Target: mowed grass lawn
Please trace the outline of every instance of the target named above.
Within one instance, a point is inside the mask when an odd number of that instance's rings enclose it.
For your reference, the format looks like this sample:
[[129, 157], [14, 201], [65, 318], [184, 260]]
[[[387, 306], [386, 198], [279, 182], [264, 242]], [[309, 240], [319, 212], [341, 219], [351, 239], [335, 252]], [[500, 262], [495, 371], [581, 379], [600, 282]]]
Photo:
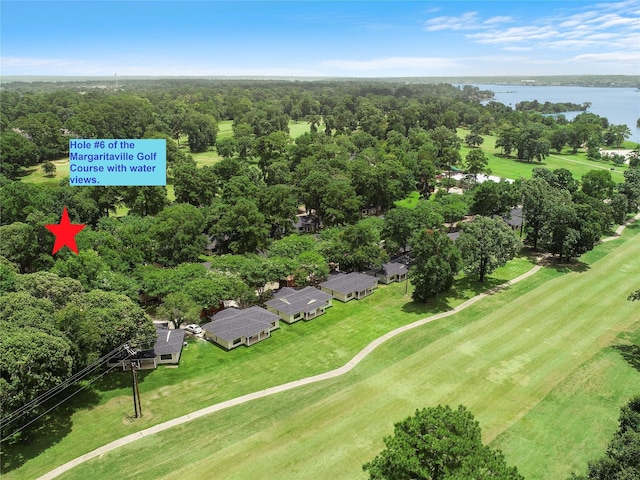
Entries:
[[405, 296], [405, 283], [379, 287], [371, 297], [343, 304], [337, 300], [326, 314], [312, 321], [288, 325], [283, 322], [270, 338], [249, 348], [243, 347], [227, 352], [205, 341], [193, 342], [183, 353], [179, 368], [160, 368], [155, 371], [142, 373], [140, 386], [144, 416], [132, 424], [124, 419], [123, 412], [131, 413], [130, 373], [118, 372], [108, 375], [108, 384], [103, 383], [100, 390], [76, 403], [77, 410], [69, 417], [62, 418], [61, 424], [71, 421], [70, 431], [50, 427], [32, 443], [6, 452], [2, 459], [3, 474], [24, 463], [23, 467], [7, 474], [12, 478], [34, 478], [56, 466], [120, 437], [207, 406], [248, 393], [327, 371], [343, 365], [372, 340], [396, 328], [432, 314], [448, 310], [486, 289], [518, 276], [533, 267], [529, 258], [521, 257], [495, 272], [483, 285], [468, 278], [461, 278], [447, 295], [430, 305], [415, 304], [410, 299], [411, 288]]
[[[584, 364], [557, 387], [540, 403], [515, 424], [501, 434], [492, 442], [492, 446], [501, 449], [512, 462], [518, 465], [520, 472], [525, 474], [527, 480], [546, 479], [566, 479], [570, 471], [585, 473], [587, 461], [602, 457], [609, 440], [618, 426], [619, 407], [626, 403], [632, 396], [640, 394], [640, 373], [629, 365], [624, 356], [625, 347], [608, 347]], [[636, 345], [640, 344], [640, 335], [623, 335], [622, 342], [633, 340]], [[639, 360], [636, 352], [635, 362]]]
[[[560, 154], [553, 151], [541, 162], [535, 161], [531, 163], [518, 161], [514, 158], [506, 158], [498, 155], [502, 150], [495, 147], [496, 137], [492, 135], [483, 135], [484, 141], [480, 147], [485, 153], [489, 160], [489, 167], [494, 175], [504, 178], [518, 179], [523, 178], [531, 178], [533, 168], [547, 168], [553, 170], [560, 168], [564, 168], [572, 172], [575, 179], [579, 180], [587, 171], [602, 169], [610, 171], [612, 179], [617, 183], [624, 182], [624, 172], [629, 168], [626, 166], [617, 166], [608, 161], [593, 161], [586, 158], [586, 154], [582, 148], [575, 154], [571, 153], [572, 149], [566, 147]], [[463, 160], [471, 149], [463, 143], [460, 152]], [[466, 129], [457, 128], [458, 135], [462, 140], [470, 131]]]
[[[52, 187], [58, 186], [60, 179], [69, 176], [69, 158], [65, 157], [52, 162], [56, 167], [56, 172], [55, 176], [46, 176], [42, 170], [42, 163], [30, 168], [27, 174], [21, 177], [22, 181], [43, 184]], [[213, 147], [205, 152], [197, 153], [190, 152], [189, 150], [186, 136], [180, 138], [181, 149], [183, 146], [185, 153], [190, 154], [200, 167], [208, 165], [212, 165], [220, 161], [222, 158]], [[299, 122], [289, 121], [289, 134], [294, 139], [310, 131], [310, 125], [306, 122]], [[222, 121], [218, 123], [219, 130], [216, 138], [225, 138], [233, 136], [232, 121]], [[318, 128], [324, 128], [321, 124]]]
[[[266, 478], [366, 478], [360, 467], [383, 447], [382, 438], [392, 432], [392, 424], [413, 413], [415, 409], [437, 404], [466, 405], [481, 423], [485, 442], [499, 441], [510, 432], [520, 440], [513, 453], [504, 447], [509, 462], [519, 466], [527, 478], [543, 478], [539, 472], [554, 471], [554, 478], [564, 478], [574, 469], [585, 469], [587, 460], [601, 454], [614, 427], [619, 408], [631, 393], [640, 376], [610, 348], [620, 333], [639, 328], [638, 305], [626, 300], [640, 263], [639, 226], [627, 230], [621, 239], [601, 245], [572, 268], [547, 268], [526, 280], [485, 299], [458, 314], [403, 334], [383, 344], [348, 375], [237, 406], [133, 443], [73, 469], [60, 478], [203, 478], [245, 479]], [[236, 381], [252, 376], [269, 377], [275, 365], [262, 361], [242, 371]], [[343, 348], [330, 342], [323, 353], [329, 360]], [[545, 404], [554, 407], [555, 423], [538, 412]], [[610, 372], [615, 372], [623, 386], [611, 390]], [[588, 420], [604, 412], [613, 425]], [[368, 318], [371, 326], [385, 320], [373, 310]], [[528, 436], [529, 431], [555, 428], [542, 434]], [[49, 459], [49, 468], [62, 463]], [[298, 357], [290, 359], [293, 364], [304, 359]], [[588, 397], [590, 401], [583, 405], [577, 403]], [[564, 424], [565, 428], [555, 430], [556, 424]]]
[[[223, 159], [218, 154], [214, 147], [208, 150], [208, 151], [200, 153], [192, 153], [187, 151], [196, 161], [199, 166], [213, 165]], [[289, 135], [294, 139], [310, 131], [310, 124], [306, 122], [299, 122], [289, 121]], [[219, 131], [216, 138], [225, 138], [232, 137], [233, 135], [232, 125], [233, 121], [227, 120], [218, 123]], [[186, 136], [181, 139], [181, 145], [188, 145]]]

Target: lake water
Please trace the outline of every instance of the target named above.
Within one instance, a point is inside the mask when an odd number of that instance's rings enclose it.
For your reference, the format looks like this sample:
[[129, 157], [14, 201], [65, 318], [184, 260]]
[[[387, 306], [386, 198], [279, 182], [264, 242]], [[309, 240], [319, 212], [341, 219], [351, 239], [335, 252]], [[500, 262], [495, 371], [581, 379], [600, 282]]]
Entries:
[[[587, 111], [607, 118], [610, 124], [627, 124], [632, 134], [629, 140], [640, 143], [640, 128], [636, 127], [636, 122], [640, 115], [640, 92], [633, 88], [601, 88], [562, 86], [539, 86], [476, 84], [482, 90], [490, 90], [495, 93], [494, 100], [514, 108], [516, 103], [523, 101], [530, 101], [537, 100], [542, 103], [546, 101], [553, 102], [568, 102], [580, 104], [591, 101], [591, 106]], [[570, 120], [582, 112], [568, 112], [563, 114]]]

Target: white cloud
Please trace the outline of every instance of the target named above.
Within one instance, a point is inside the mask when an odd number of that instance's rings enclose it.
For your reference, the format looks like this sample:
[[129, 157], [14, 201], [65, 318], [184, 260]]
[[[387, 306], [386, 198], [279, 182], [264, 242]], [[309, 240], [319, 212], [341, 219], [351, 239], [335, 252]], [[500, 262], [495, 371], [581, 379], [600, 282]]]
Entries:
[[521, 42], [530, 42], [534, 40], [547, 39], [555, 36], [559, 33], [550, 26], [521, 26], [519, 27], [513, 27], [503, 30], [495, 30], [467, 35], [467, 38], [473, 39], [479, 43], [492, 44], [509, 44]]
[[571, 50], [587, 54], [605, 51], [618, 51], [626, 48], [638, 52], [640, 45], [640, 17], [633, 7], [637, 7], [637, 1], [620, 2], [591, 5], [581, 11], [577, 8], [570, 12], [565, 9], [558, 13], [530, 21], [505, 17], [503, 24], [508, 21], [512, 23], [519, 21], [521, 25], [508, 28], [498, 28], [498, 25], [491, 25], [491, 18], [480, 23], [491, 28], [481, 28], [479, 32], [468, 33], [464, 36], [475, 43], [493, 45], [507, 51], [529, 50]]
[[476, 29], [480, 27], [480, 23], [477, 12], [467, 12], [462, 15], [457, 17], [447, 16], [442, 16], [433, 18], [425, 22], [425, 30], [430, 31], [453, 30], [461, 30]]
[[502, 48], [502, 49], [506, 51], [530, 51], [534, 50], [533, 47], [517, 46], [506, 46]]
[[495, 16], [483, 21], [479, 17], [478, 12], [467, 12], [459, 16], [445, 16], [435, 17], [424, 22], [424, 27], [426, 31], [459, 30], [476, 30], [490, 28], [504, 23], [511, 22], [512, 18], [508, 16]]
[[608, 53], [591, 53], [578, 55], [569, 59], [569, 61], [576, 62], [611, 62], [628, 64], [629, 62], [638, 63], [638, 57], [637, 53], [621, 52], [610, 52]]
[[618, 37], [618, 35], [613, 33], [600, 33], [596, 34], [593, 34], [583, 37], [587, 40], [607, 40]]
[[508, 23], [513, 21], [512, 17], [506, 16], [496, 16], [488, 19], [483, 22], [483, 25], [488, 26], [492, 25], [496, 25], [504, 23]]

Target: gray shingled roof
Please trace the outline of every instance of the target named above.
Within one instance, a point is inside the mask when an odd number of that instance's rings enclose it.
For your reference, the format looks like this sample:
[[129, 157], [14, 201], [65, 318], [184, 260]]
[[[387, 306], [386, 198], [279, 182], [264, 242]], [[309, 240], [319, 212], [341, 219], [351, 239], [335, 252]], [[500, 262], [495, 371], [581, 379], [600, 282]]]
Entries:
[[[157, 356], [164, 354], [172, 354], [181, 352], [185, 335], [185, 331], [180, 329], [169, 329], [163, 325], [156, 324], [156, 340], [153, 348], [139, 351], [136, 355], [131, 358], [136, 359], [141, 359], [154, 358]], [[114, 357], [114, 360], [121, 360], [125, 358], [126, 354], [124, 354]]]
[[240, 310], [233, 308], [226, 309], [216, 314], [212, 317], [213, 321], [202, 326], [202, 328], [210, 333], [227, 341], [232, 341], [242, 337], [250, 337], [259, 333], [266, 329], [270, 329], [272, 321], [279, 320], [279, 316], [260, 307], [254, 306], [247, 309]]
[[447, 233], [447, 236], [453, 241], [454, 241], [460, 236], [460, 232], [458, 231], [453, 232]]
[[402, 275], [408, 272], [407, 266], [401, 263], [390, 262], [383, 265], [383, 270], [387, 276]]
[[154, 350], [157, 355], [166, 354], [171, 354], [180, 352], [183, 346], [185, 331], [181, 329], [168, 329], [165, 327], [156, 325], [157, 340], [154, 346]]
[[294, 224], [294, 227], [299, 230], [303, 228], [305, 226], [311, 225], [312, 226], [317, 224], [317, 218], [316, 216], [311, 214], [306, 214], [308, 215], [303, 215], [297, 216], [297, 218]]
[[508, 224], [513, 227], [521, 227], [524, 222], [523, 213], [523, 209], [520, 207], [516, 207], [510, 210], [510, 214], [507, 220]]
[[332, 297], [330, 294], [321, 291], [313, 287], [309, 286], [298, 291], [288, 287], [283, 288], [275, 294], [275, 298], [266, 302], [266, 305], [275, 308], [275, 309], [288, 315], [296, 314], [302, 312], [310, 312], [321, 306], [327, 305]]
[[333, 275], [330, 279], [320, 284], [320, 286], [342, 294], [347, 294], [356, 291], [361, 291], [374, 286], [377, 284], [377, 279], [371, 276], [357, 272], [353, 272], [348, 274], [342, 274], [342, 273]]

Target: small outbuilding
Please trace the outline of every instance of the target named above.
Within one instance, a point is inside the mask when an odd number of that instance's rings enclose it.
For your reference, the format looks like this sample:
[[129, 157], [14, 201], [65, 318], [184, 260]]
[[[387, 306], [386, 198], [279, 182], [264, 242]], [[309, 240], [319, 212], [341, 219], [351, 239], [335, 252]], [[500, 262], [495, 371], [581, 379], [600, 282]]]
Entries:
[[109, 360], [109, 365], [121, 365], [124, 371], [129, 368], [132, 361], [138, 369], [155, 369], [158, 365], [165, 364], [177, 364], [179, 363], [184, 342], [185, 331], [180, 329], [170, 329], [165, 326], [160, 324], [156, 324], [156, 340], [153, 348], [141, 351], [137, 354], [129, 359], [125, 359], [121, 356], [118, 358], [113, 358]]
[[313, 287], [309, 286], [299, 290], [288, 287], [284, 287], [274, 294], [275, 298], [266, 302], [267, 309], [276, 314], [284, 321], [290, 324], [302, 319], [307, 321], [325, 313], [325, 309], [332, 306], [332, 295]]
[[388, 284], [395, 282], [401, 282], [407, 279], [408, 272], [408, 268], [405, 264], [397, 262], [390, 262], [383, 264], [382, 268], [372, 273], [381, 283]]
[[270, 337], [271, 332], [279, 327], [279, 316], [261, 307], [254, 306], [246, 309], [229, 308], [219, 312], [211, 317], [212, 321], [202, 326], [205, 338], [229, 350], [241, 345], [249, 346]]
[[363, 273], [353, 272], [348, 274], [340, 273], [334, 274], [326, 281], [320, 284], [321, 290], [330, 294], [339, 301], [346, 302], [352, 299], [360, 299], [372, 294], [375, 289], [378, 285], [378, 279], [372, 276]]

